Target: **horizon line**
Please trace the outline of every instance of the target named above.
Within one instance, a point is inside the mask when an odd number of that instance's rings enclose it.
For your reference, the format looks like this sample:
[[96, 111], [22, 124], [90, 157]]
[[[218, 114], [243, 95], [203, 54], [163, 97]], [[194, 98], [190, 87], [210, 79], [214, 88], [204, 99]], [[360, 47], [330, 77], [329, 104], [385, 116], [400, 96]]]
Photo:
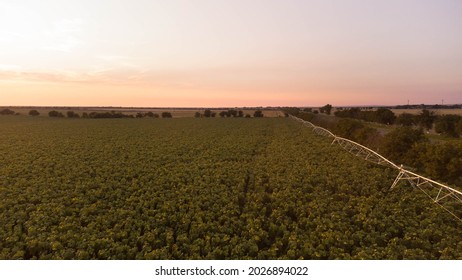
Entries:
[[[266, 106], [262, 105], [256, 106], [190, 106], [192, 107], [186, 106], [122, 106], [100, 105], [0, 105], [0, 107], [7, 108], [119, 108], [142, 109], [166, 109], [164, 108], [173, 109], [213, 109], [236, 108], [319, 108], [331, 103], [327, 103], [321, 106], [309, 105], [301, 105], [297, 106], [291, 105]], [[439, 106], [443, 107], [454, 106], [462, 106], [462, 103], [446, 104], [429, 104], [421, 103], [419, 104], [399, 104], [391, 105], [369, 104], [343, 105], [331, 105], [335, 108], [344, 107], [386, 107], [409, 106], [413, 107], [416, 106]]]

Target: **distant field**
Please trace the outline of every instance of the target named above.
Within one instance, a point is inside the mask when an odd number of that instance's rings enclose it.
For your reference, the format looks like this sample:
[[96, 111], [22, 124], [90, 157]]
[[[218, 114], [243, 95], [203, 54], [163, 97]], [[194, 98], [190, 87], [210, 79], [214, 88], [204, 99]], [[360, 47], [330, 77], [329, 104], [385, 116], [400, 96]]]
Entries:
[[[120, 112], [126, 114], [131, 114], [135, 115], [139, 112], [152, 112], [161, 115], [162, 112], [171, 112], [174, 118], [189, 117], [194, 117], [195, 113], [198, 112], [203, 113], [205, 109], [194, 109], [162, 108], [131, 108], [89, 107], [61, 107], [57, 108], [35, 107], [28, 108], [22, 107], [14, 108], [13, 106], [12, 110], [19, 113], [23, 115], [28, 115], [29, 111], [33, 109], [39, 111], [41, 116], [48, 116], [48, 112], [54, 110], [61, 112], [65, 115], [67, 111], [73, 111], [81, 115], [84, 112], [90, 113], [91, 112], [102, 112], [113, 111]], [[262, 111], [265, 117], [281, 117], [285, 115], [279, 110], [263, 110]], [[235, 109], [237, 110], [241, 110], [246, 114], [250, 114], [252, 117], [255, 110], [241, 109]], [[218, 113], [222, 111], [228, 109], [212, 109], [212, 111], [216, 112], [218, 117]], [[0, 106], [0, 111], [2, 108]]]
[[[433, 111], [438, 115], [444, 115], [449, 114], [462, 115], [462, 109], [430, 109], [428, 110]], [[405, 113], [415, 114], [416, 115], [421, 113], [422, 111], [422, 109], [392, 109], [393, 112], [397, 115], [399, 115]]]

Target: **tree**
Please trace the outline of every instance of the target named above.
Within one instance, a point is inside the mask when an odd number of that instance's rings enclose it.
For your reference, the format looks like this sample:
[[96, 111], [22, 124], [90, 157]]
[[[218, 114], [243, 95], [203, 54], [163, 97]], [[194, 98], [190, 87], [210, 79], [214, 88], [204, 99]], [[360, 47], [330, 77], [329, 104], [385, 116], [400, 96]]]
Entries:
[[0, 111], [0, 115], [14, 115], [15, 113], [15, 112], [9, 109], [2, 109], [4, 110]]
[[323, 113], [327, 113], [325, 114], [330, 115], [333, 107], [332, 106], [331, 104], [326, 104], [326, 105], [320, 108], [320, 112]]
[[396, 119], [396, 117], [394, 113], [390, 110], [385, 108], [379, 108], [375, 113], [375, 120], [376, 122], [389, 125], [394, 123]]
[[220, 117], [229, 117], [230, 116], [229, 112], [226, 111], [222, 111], [219, 113]]
[[80, 117], [79, 114], [72, 111], [68, 111], [67, 113], [67, 117], [70, 118], [78, 118]]
[[456, 127], [456, 130], [459, 135], [462, 135], [462, 118], [461, 118], [458, 123]]
[[201, 117], [201, 113], [200, 112], [196, 112], [194, 116], [196, 118], [200, 118]]
[[146, 118], [147, 117], [154, 118], [154, 116], [155, 116], [153, 112], [149, 112], [145, 113]]
[[236, 110], [232, 109], [231, 109], [227, 112], [228, 114], [228, 118], [229, 116], [236, 117], [237, 117], [238, 112]]
[[238, 117], [244, 117], [244, 114], [242, 110], [239, 110], [238, 113]]
[[160, 115], [162, 115], [162, 118], [172, 118], [172, 114], [169, 112], [164, 112]]
[[444, 143], [424, 143], [415, 146], [412, 161], [413, 166], [418, 168], [427, 175], [431, 177], [432, 179], [441, 180], [445, 182], [458, 185], [462, 183], [462, 144], [446, 142]]
[[438, 117], [435, 122], [435, 132], [440, 133], [450, 137], [459, 137], [458, 129], [457, 128], [458, 124], [462, 118], [460, 116], [456, 115], [443, 115], [445, 116]]
[[204, 117], [208, 118], [212, 116], [212, 111], [210, 109], [206, 109], [205, 111], [204, 109], [204, 115], [203, 113]]
[[55, 110], [53, 110], [48, 113], [49, 117], [64, 117], [63, 113], [59, 112]]
[[333, 130], [334, 133], [339, 136], [347, 138], [354, 141], [358, 141], [360, 140], [355, 137], [357, 132], [365, 127], [360, 121], [349, 119], [340, 119], [339, 121]]
[[416, 121], [415, 115], [407, 113], [402, 113], [404, 114], [400, 114], [396, 119], [395, 123], [402, 126], [411, 126], [415, 125]]
[[416, 130], [410, 127], [398, 127], [386, 135], [383, 139], [381, 150], [383, 154], [393, 160], [400, 162], [405, 162], [406, 155], [411, 149], [415, 144], [420, 143], [427, 141], [427, 140], [422, 130]]
[[213, 118], [218, 114], [209, 109], [206, 109], [204, 112], [204, 117], [209, 118]]
[[417, 116], [417, 120], [420, 126], [428, 130], [429, 130], [432, 128], [434, 121], [436, 117], [434, 112], [429, 110], [423, 109], [421, 113]]
[[264, 116], [261, 110], [256, 110], [254, 113], [254, 117], [264, 117]]
[[140, 112], [139, 112], [136, 114], [136, 118], [144, 118], [144, 114]]
[[29, 113], [30, 116], [39, 116], [40, 114], [37, 110], [33, 109], [35, 110], [30, 110]]

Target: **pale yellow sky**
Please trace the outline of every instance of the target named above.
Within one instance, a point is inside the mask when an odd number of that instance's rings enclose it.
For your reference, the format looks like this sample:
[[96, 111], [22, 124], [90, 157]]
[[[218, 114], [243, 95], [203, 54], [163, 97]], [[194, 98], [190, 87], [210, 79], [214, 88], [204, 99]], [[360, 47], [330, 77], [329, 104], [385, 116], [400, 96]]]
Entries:
[[56, 0], [0, 0], [0, 105], [176, 106], [180, 107], [211, 106], [295, 106], [332, 104], [337, 105], [384, 104], [423, 103], [462, 103], [462, 0], [394, 0], [386, 1], [334, 0], [329, 1], [313, 0], [254, 0], [250, 1], [198, 0], [193, 1], [179, 0], [150, 1], [104, 0], [99, 1], [79, 0], [60, 1]]

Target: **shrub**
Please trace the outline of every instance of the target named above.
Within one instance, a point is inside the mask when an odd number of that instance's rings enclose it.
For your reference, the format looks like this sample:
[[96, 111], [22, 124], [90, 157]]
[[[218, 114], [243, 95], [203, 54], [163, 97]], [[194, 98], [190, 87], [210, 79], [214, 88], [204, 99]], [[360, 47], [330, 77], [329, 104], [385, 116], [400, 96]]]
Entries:
[[30, 116], [38, 116], [41, 114], [36, 110], [30, 110], [29, 113]]

